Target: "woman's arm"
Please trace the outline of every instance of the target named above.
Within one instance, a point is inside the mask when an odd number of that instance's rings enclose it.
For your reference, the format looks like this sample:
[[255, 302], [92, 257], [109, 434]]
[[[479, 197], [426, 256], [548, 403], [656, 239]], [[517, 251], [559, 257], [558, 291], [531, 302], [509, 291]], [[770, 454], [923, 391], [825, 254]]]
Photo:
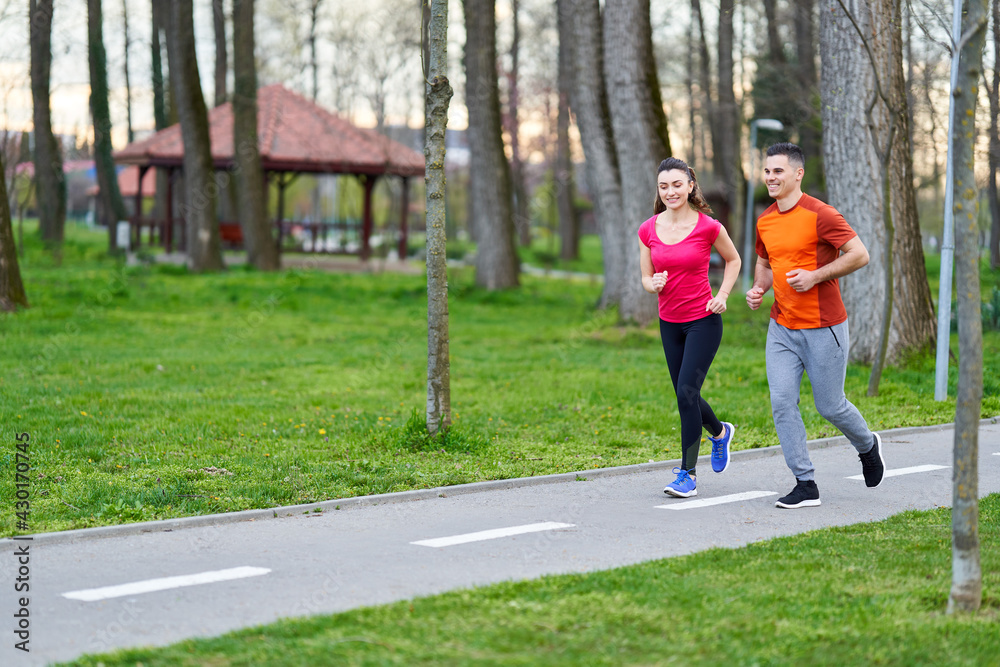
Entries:
[[640, 261], [642, 285], [647, 292], [658, 294], [665, 285], [667, 277], [667, 272], [655, 273], [651, 257], [650, 249], [640, 241]]
[[725, 228], [722, 226], [713, 247], [726, 263], [724, 271], [723, 282], [716, 296], [711, 299], [706, 306], [706, 310], [717, 313], [726, 312], [726, 301], [739, 276], [741, 265], [741, 259], [734, 245]]

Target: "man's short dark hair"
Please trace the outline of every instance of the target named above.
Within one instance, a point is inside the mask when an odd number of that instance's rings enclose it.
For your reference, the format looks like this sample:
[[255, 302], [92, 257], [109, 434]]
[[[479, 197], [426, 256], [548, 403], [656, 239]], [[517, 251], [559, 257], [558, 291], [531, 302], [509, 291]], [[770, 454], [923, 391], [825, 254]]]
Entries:
[[766, 152], [767, 157], [782, 155], [786, 156], [791, 164], [796, 167], [800, 167], [804, 168], [805, 164], [805, 159], [803, 151], [798, 145], [788, 142], [782, 142], [771, 145]]

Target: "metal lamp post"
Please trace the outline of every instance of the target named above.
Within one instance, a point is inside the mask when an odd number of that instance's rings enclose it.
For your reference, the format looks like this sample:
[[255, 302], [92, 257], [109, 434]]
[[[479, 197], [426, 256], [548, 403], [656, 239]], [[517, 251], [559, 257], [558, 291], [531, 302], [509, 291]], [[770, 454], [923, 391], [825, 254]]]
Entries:
[[783, 123], [777, 119], [755, 119], [750, 122], [750, 170], [747, 182], [747, 193], [745, 215], [744, 248], [743, 257], [743, 291], [748, 291], [751, 285], [753, 264], [750, 260], [753, 244], [753, 203], [754, 181], [754, 157], [756, 152], [757, 133], [758, 127], [767, 130], [780, 131], [784, 129]]

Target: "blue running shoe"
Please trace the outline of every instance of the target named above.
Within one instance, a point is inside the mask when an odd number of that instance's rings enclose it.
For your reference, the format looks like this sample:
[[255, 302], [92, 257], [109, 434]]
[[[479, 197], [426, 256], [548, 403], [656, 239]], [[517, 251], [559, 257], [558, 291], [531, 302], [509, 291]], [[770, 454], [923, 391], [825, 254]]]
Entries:
[[735, 427], [730, 423], [726, 422], [722, 422], [723, 428], [723, 434], [718, 438], [708, 436], [709, 441], [712, 443], [712, 449], [711, 460], [713, 471], [717, 473], [722, 473], [727, 469], [730, 461], [729, 447], [735, 432]]
[[671, 471], [677, 475], [676, 479], [664, 488], [664, 493], [677, 497], [687, 498], [697, 495], [696, 482], [696, 478], [691, 476], [687, 470], [676, 467]]

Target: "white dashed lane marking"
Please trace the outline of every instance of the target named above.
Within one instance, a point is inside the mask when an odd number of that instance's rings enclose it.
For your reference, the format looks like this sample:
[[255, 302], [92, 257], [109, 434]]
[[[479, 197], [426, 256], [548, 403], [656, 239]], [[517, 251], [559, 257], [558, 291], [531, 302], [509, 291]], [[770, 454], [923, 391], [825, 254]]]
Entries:
[[[884, 471], [884, 478], [927, 472], [949, 468], [951, 466], [931, 465], [924, 465]], [[845, 479], [858, 480], [864, 480], [863, 474], [848, 477]]]
[[475, 532], [451, 536], [410, 542], [411, 544], [438, 548], [479, 541], [495, 539], [523, 534], [574, 527], [575, 524], [552, 522], [537, 523]]
[[152, 579], [111, 586], [67, 592], [61, 595], [65, 598], [90, 602], [125, 596], [238, 579], [263, 575], [269, 573], [270, 569], [257, 567], [243, 566], [223, 570], [209, 571], [194, 574]]
[[694, 509], [722, 504], [737, 502], [770, 496], [778, 495], [778, 492], [762, 491], [751, 491], [741, 493], [722, 496], [717, 497], [683, 502], [673, 504], [656, 506], [656, 508], [675, 510], [681, 510]]

